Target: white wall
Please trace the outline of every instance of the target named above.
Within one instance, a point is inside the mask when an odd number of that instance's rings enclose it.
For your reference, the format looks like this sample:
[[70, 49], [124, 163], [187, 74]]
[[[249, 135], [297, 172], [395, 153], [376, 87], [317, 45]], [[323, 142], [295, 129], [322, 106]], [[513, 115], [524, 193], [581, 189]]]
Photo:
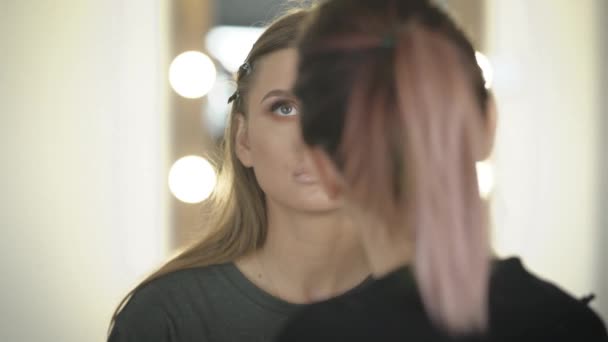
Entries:
[[[518, 254], [522, 256], [527, 266], [541, 275], [555, 281], [574, 294], [581, 295], [598, 290], [600, 269], [607, 266], [605, 260], [600, 260], [598, 191], [600, 172], [600, 102], [601, 98], [600, 77], [600, 16], [596, 15], [602, 0], [488, 0], [488, 22], [487, 51], [496, 68], [495, 89], [499, 104], [499, 125], [495, 155], [497, 186], [494, 205], [496, 249], [503, 255]], [[608, 298], [602, 298], [594, 304], [607, 308]]]
[[43, 1], [30, 0], [4, 1], [0, 3], [0, 152], [3, 161], [0, 176], [0, 275], [0, 341], [75, 341], [104, 341], [109, 315], [120, 297], [138, 276], [165, 253], [164, 235], [167, 220], [165, 180], [167, 133], [167, 107], [165, 79], [167, 27], [163, 0]]
[[600, 69], [601, 81], [600, 89], [601, 107], [601, 112], [600, 116], [601, 124], [597, 129], [600, 133], [600, 143], [599, 154], [601, 162], [600, 169], [600, 193], [598, 205], [600, 213], [600, 236], [596, 243], [599, 253], [601, 268], [598, 273], [600, 280], [600, 290], [598, 294], [602, 300], [602, 305], [600, 308], [604, 318], [608, 319], [608, 264], [608, 248], [604, 247], [608, 244], [608, 180], [605, 176], [608, 172], [608, 153], [605, 149], [608, 145], [608, 117], [608, 76], [608, 68], [607, 64], [608, 58], [608, 23], [605, 19], [608, 15], [608, 1], [600, 1], [600, 8], [595, 15], [599, 19], [600, 31], [600, 36], [599, 38], [602, 51], [600, 55], [600, 59], [603, 63]]

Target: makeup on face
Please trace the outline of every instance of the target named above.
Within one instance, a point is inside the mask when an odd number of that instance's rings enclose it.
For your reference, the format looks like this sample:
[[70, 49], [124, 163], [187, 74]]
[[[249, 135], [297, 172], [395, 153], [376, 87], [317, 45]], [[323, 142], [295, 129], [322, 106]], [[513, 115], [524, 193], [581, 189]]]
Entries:
[[307, 185], [314, 185], [319, 183], [319, 181], [318, 177], [313, 174], [310, 170], [310, 169], [302, 167], [297, 169], [293, 173], [293, 177], [294, 181], [300, 184]]
[[262, 99], [261, 103], [265, 109], [265, 112], [271, 114], [274, 118], [282, 120], [287, 119], [295, 119], [299, 113], [299, 108], [297, 99], [290, 91], [279, 89], [269, 91]]

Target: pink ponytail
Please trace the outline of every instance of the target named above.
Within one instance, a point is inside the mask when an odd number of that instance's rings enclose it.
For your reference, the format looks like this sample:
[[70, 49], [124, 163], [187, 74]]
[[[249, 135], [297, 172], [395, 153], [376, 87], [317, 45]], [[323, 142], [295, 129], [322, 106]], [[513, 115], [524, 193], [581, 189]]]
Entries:
[[396, 40], [392, 67], [373, 63], [361, 71], [351, 95], [340, 152], [343, 157], [345, 175], [352, 186], [353, 196], [362, 203], [370, 204], [370, 209], [378, 215], [411, 230], [415, 243], [414, 269], [419, 288], [426, 310], [433, 321], [453, 334], [485, 330], [487, 326], [489, 251], [487, 215], [478, 193], [474, 151], [479, 144], [482, 130], [483, 114], [473, 89], [461, 51], [442, 35], [414, 25], [407, 30], [402, 30]]

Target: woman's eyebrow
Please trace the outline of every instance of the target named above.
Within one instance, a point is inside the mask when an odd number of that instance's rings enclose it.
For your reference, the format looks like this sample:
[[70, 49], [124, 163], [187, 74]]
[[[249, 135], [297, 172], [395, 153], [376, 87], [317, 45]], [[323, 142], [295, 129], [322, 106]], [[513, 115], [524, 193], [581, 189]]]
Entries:
[[290, 91], [279, 89], [275, 89], [270, 91], [261, 99], [260, 103], [264, 101], [266, 99], [273, 96], [277, 96], [294, 97], [293, 93]]

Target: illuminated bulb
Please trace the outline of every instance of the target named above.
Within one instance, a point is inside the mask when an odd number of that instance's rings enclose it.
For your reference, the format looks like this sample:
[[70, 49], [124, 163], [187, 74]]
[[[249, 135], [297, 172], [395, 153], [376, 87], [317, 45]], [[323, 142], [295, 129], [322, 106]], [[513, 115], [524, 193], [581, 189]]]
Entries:
[[263, 32], [263, 28], [246, 27], [236, 26], [218, 26], [213, 28], [207, 33], [206, 40], [206, 48], [229, 72], [237, 72], [242, 63], [243, 64], [253, 45]]
[[198, 203], [208, 198], [214, 189], [216, 182], [216, 175], [214, 170], [210, 163], [204, 158], [197, 156], [186, 156], [175, 162], [169, 173], [169, 187], [174, 196], [181, 201], [188, 203]]
[[207, 94], [212, 87], [215, 81], [217, 72], [214, 64], [208, 56], [198, 51], [187, 51], [176, 57], [171, 64], [169, 71], [169, 80], [172, 87], [176, 93], [186, 98], [199, 98]]
[[492, 165], [489, 161], [484, 161], [480, 162], [477, 162], [476, 165], [478, 181], [478, 185], [480, 196], [485, 199], [488, 199], [494, 187], [494, 173]]
[[479, 52], [476, 52], [475, 54], [477, 62], [482, 71], [482, 73], [485, 83], [485, 88], [489, 90], [492, 86], [493, 82], [493, 74], [494, 74], [492, 65], [489, 60], [486, 56]]

